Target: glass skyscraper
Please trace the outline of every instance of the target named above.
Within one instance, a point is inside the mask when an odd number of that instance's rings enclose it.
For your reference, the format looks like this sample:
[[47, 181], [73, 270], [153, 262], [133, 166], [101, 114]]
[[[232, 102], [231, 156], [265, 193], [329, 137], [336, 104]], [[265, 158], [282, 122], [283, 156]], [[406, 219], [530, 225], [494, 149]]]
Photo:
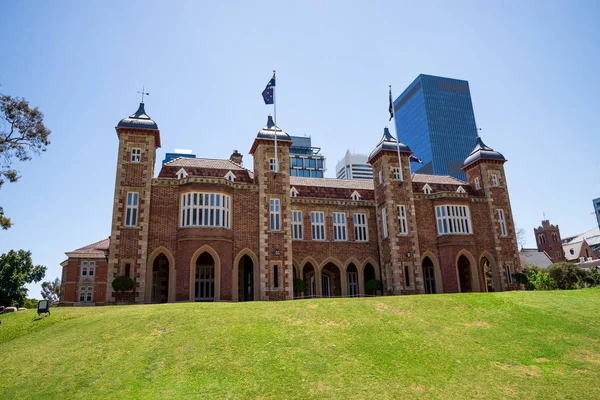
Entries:
[[397, 130], [400, 141], [408, 145], [413, 151], [415, 156], [422, 160], [423, 164], [411, 163], [414, 172], [441, 175], [449, 175], [462, 180], [466, 179], [465, 173], [461, 169], [463, 162], [475, 146], [477, 131], [469, 87], [467, 81], [421, 74], [414, 80], [394, 102]]

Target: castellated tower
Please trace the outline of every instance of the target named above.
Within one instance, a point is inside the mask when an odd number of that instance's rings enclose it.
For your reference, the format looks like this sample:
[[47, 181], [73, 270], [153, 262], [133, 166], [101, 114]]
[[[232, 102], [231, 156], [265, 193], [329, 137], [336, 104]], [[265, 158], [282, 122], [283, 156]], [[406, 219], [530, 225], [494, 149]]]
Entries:
[[487, 219], [492, 225], [486, 234], [479, 236], [479, 240], [484, 241], [484, 247], [493, 249], [493, 258], [498, 261], [496, 268], [492, 268], [494, 287], [504, 290], [508, 290], [515, 285], [512, 275], [521, 269], [515, 230], [504, 167], [506, 160], [502, 154], [485, 145], [480, 137], [478, 137], [475, 148], [465, 160], [463, 166], [469, 184], [476, 192], [484, 195], [487, 206]]
[[[412, 150], [406, 145], [398, 142], [390, 133], [386, 126], [383, 136], [373, 152], [369, 156], [368, 163], [372, 165], [373, 169], [374, 188], [377, 225], [382, 228], [378, 230], [378, 241], [380, 252], [384, 290], [389, 294], [401, 294], [424, 293], [423, 280], [418, 267], [420, 258], [414, 203], [412, 182], [409, 161]], [[400, 158], [402, 168], [398, 168]]]
[[538, 251], [545, 251], [554, 263], [566, 261], [561, 239], [559, 227], [558, 225], [551, 225], [549, 220], [543, 220], [542, 225], [537, 228], [534, 228], [534, 232], [536, 240]]
[[[258, 222], [259, 250], [260, 300], [281, 300], [293, 298], [293, 274], [291, 221], [290, 216], [291, 205], [290, 194], [290, 180], [289, 149], [293, 142], [288, 134], [275, 125], [269, 114], [267, 125], [258, 134], [250, 151], [254, 159], [254, 172], [255, 180], [258, 184], [259, 195]], [[277, 135], [277, 159], [275, 155], [275, 131]]]
[[115, 128], [119, 141], [112, 220], [107, 287], [107, 303], [113, 303], [117, 300], [111, 284], [115, 277], [125, 275], [131, 277], [135, 284], [134, 292], [127, 294], [130, 298], [118, 300], [134, 301], [138, 303], [146, 303], [146, 264], [148, 244], [151, 190], [156, 151], [160, 146], [160, 133], [157, 124], [146, 114], [143, 101], [135, 113], [121, 120]]

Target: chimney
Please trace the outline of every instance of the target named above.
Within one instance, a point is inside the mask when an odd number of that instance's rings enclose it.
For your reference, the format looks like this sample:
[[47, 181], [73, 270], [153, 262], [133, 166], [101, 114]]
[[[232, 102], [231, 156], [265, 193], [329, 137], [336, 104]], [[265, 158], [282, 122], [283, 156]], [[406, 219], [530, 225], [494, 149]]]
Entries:
[[230, 160], [235, 163], [240, 165], [241, 166], [243, 165], [242, 161], [243, 157], [243, 155], [236, 150], [233, 150], [233, 152], [230, 157]]

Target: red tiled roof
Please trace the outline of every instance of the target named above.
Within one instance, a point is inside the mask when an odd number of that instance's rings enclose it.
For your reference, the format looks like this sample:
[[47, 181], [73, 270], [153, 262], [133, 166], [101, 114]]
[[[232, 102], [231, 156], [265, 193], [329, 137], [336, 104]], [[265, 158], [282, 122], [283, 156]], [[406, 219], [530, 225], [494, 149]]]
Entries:
[[411, 177], [412, 177], [412, 181], [416, 183], [441, 184], [460, 185], [464, 187], [468, 183], [450, 176], [436, 175], [423, 174], [413, 173]]
[[253, 172], [230, 160], [195, 158], [180, 157], [164, 164], [159, 174], [159, 178], [176, 178], [177, 173], [182, 167], [189, 176], [216, 177], [224, 177], [230, 170], [236, 177], [235, 182], [253, 183], [254, 179]]
[[234, 162], [230, 160], [217, 159], [195, 158], [183, 157], [179, 157], [164, 164], [164, 166], [188, 167], [195, 168], [221, 169], [230, 170], [247, 170], [247, 169]]
[[68, 255], [86, 254], [87, 255], [100, 255], [104, 256], [105, 250], [109, 248], [110, 240], [111, 239], [107, 238], [88, 245], [73, 251], [66, 253]]
[[290, 179], [290, 186], [308, 186], [327, 187], [334, 188], [353, 189], [374, 190], [373, 181], [357, 180], [347, 180], [327, 178], [314, 178], [296, 177], [292, 176]]
[[298, 192], [297, 197], [306, 198], [321, 198], [334, 199], [351, 200], [351, 196], [355, 191], [359, 193], [361, 200], [374, 200], [373, 181], [347, 180], [320, 178], [290, 177], [290, 186], [295, 187]]

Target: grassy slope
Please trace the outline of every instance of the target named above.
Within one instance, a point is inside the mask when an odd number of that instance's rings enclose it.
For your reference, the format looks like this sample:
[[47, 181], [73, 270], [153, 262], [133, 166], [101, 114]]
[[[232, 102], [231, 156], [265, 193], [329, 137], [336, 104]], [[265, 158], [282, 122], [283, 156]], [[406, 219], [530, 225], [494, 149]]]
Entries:
[[565, 292], [525, 292], [313, 300], [272, 303], [262, 302], [234, 304], [185, 303], [164, 305], [53, 309], [50, 317], [37, 320], [33, 311], [4, 315], [0, 327], [0, 395], [1, 399], [24, 398], [321, 398], [389, 398], [412, 397], [465, 398], [589, 398], [600, 395], [600, 288]]

